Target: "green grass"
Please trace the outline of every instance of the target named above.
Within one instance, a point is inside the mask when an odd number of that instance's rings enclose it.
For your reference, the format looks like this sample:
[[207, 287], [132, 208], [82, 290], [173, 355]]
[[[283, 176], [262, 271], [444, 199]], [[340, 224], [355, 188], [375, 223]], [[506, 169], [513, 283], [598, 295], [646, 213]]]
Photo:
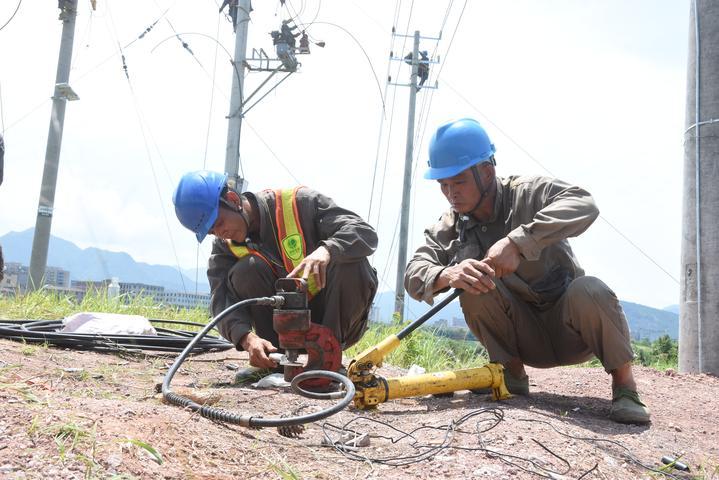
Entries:
[[[403, 339], [398, 348], [385, 359], [386, 363], [408, 369], [413, 363], [424, 367], [428, 372], [462, 368], [470, 368], [483, 365], [488, 361], [485, 350], [478, 342], [455, 340], [435, 335], [434, 329], [422, 327]], [[380, 323], [371, 325], [369, 329], [358, 343], [345, 352], [346, 357], [352, 357], [369, 347], [377, 344], [383, 339], [400, 331], [404, 325], [389, 325]]]
[[[105, 290], [90, 291], [79, 304], [74, 297], [47, 290], [41, 290], [25, 294], [0, 298], [0, 319], [61, 319], [78, 312], [102, 312], [140, 315], [151, 319], [188, 321], [204, 325], [209, 319], [209, 314], [205, 308], [183, 309], [178, 307], [156, 304], [151, 297], [144, 296], [109, 299]], [[444, 328], [433, 328], [425, 325], [404, 339], [396, 350], [385, 359], [386, 363], [404, 368], [417, 364], [429, 371], [476, 367], [486, 363], [488, 358], [483, 347], [477, 341], [457, 339], [457, 333]], [[631, 343], [637, 355], [635, 363], [661, 370], [677, 367], [677, 344], [666, 336], [651, 343], [645, 341]], [[352, 357], [369, 347], [375, 345], [388, 336], [397, 333], [404, 326], [396, 323], [390, 324], [382, 323], [372, 324], [360, 342], [345, 352], [346, 357]], [[24, 345], [22, 353], [27, 356], [35, 355], [44, 345]], [[199, 330], [189, 326], [154, 324], [172, 329]], [[602, 366], [596, 359], [581, 366]]]
[[[209, 312], [203, 308], [188, 309], [172, 306], [156, 304], [152, 298], [147, 296], [128, 297], [123, 296], [113, 299], [108, 298], [105, 290], [93, 290], [87, 293], [81, 302], [77, 302], [74, 296], [47, 290], [40, 290], [14, 296], [0, 297], [0, 319], [25, 320], [52, 320], [61, 319], [79, 312], [93, 312], [116, 313], [132, 315], [140, 315], [150, 319], [177, 320], [206, 324], [209, 318]], [[194, 329], [183, 325], [181, 329], [193, 330]], [[179, 328], [170, 324], [167, 328]], [[35, 351], [28, 351], [31, 356]]]

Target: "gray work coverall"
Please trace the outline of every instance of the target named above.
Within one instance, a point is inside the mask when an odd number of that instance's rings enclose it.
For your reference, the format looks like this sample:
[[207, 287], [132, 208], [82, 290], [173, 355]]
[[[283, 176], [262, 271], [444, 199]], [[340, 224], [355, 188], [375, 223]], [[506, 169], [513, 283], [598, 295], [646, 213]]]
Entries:
[[599, 213], [590, 193], [561, 181], [544, 177], [513, 176], [496, 179], [497, 191], [492, 218], [485, 222], [479, 222], [470, 216], [463, 216], [451, 210], [442, 215], [437, 223], [425, 231], [426, 243], [416, 251], [405, 272], [405, 288], [413, 298], [431, 303], [435, 294], [433, 283], [444, 268], [468, 258], [482, 259], [487, 249], [503, 237], [509, 237], [517, 246], [522, 257], [515, 273], [495, 280], [496, 289], [481, 295], [463, 293], [459, 298], [468, 327], [485, 347], [492, 361], [503, 363], [518, 356], [526, 365], [542, 368], [579, 363], [597, 356], [608, 373], [633, 359], [627, 322], [616, 295], [600, 279], [585, 276], [566, 239], [581, 234], [593, 223]]
[[[332, 199], [308, 188], [303, 187], [297, 190], [297, 211], [306, 244], [306, 256], [322, 245], [329, 250], [331, 257], [327, 270], [326, 286], [309, 303], [312, 321], [330, 328], [344, 349], [356, 343], [366, 331], [370, 307], [377, 289], [377, 275], [366, 258], [374, 252], [377, 245], [377, 236], [375, 230], [354, 213], [336, 205]], [[247, 246], [260, 252], [272, 265], [253, 254], [240, 259], [232, 254], [226, 242], [215, 238], [207, 272], [211, 290], [211, 311], [214, 316], [240, 300], [276, 294], [275, 281], [287, 275], [278, 245], [274, 190], [266, 190], [255, 194], [244, 193], [259, 215], [259, 233], [248, 239]], [[235, 311], [219, 323], [218, 328], [221, 334], [240, 349], [240, 339], [254, 328], [256, 334], [278, 347], [278, 337], [272, 326], [272, 308], [267, 306], [253, 306]]]

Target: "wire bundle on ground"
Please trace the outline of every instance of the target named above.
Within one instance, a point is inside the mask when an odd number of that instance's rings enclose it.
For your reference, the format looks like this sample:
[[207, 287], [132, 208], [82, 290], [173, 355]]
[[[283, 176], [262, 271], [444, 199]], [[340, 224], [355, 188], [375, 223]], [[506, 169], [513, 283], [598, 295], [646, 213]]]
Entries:
[[[181, 352], [195, 336], [196, 332], [184, 330], [177, 330], [156, 326], [160, 324], [183, 325], [201, 328], [203, 324], [190, 322], [150, 319], [154, 325], [158, 335], [83, 334], [79, 333], [61, 332], [63, 325], [61, 320], [5, 320], [0, 323], [0, 338], [29, 343], [36, 343], [52, 345], [58, 347], [106, 352], [137, 352], [142, 351]], [[233, 344], [219, 337], [207, 336], [193, 346], [192, 353], [201, 353], [211, 351], [222, 351], [234, 348]]]

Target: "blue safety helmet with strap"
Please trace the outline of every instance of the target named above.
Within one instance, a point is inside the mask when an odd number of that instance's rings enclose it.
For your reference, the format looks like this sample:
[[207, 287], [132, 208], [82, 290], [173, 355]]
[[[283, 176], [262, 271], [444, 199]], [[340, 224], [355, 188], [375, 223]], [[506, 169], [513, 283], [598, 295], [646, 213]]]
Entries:
[[473, 166], [486, 161], [494, 162], [493, 156], [496, 151], [486, 132], [476, 120], [467, 118], [446, 123], [439, 127], [431, 139], [429, 150], [429, 169], [424, 173], [425, 178], [434, 180], [452, 177]]
[[173, 195], [173, 201], [177, 218], [183, 226], [195, 233], [198, 242], [202, 242], [217, 219], [220, 199], [221, 194], [227, 183], [227, 175], [210, 171], [204, 170], [186, 173], [181, 179]]

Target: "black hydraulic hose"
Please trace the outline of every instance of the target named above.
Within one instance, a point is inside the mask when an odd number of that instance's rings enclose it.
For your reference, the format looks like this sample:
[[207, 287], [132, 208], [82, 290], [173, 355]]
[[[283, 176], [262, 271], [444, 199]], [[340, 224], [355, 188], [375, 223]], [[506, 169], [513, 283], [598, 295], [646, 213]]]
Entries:
[[345, 387], [346, 392], [342, 401], [335, 405], [321, 411], [305, 415], [290, 417], [270, 418], [248, 415], [241, 415], [222, 409], [199, 404], [191, 399], [184, 397], [171, 391], [169, 383], [196, 343], [224, 317], [240, 308], [255, 305], [262, 305], [278, 307], [284, 303], [284, 298], [279, 296], [261, 297], [241, 301], [227, 308], [210, 321], [194, 338], [177, 358], [164, 377], [161, 390], [164, 398], [171, 403], [198, 413], [203, 417], [228, 423], [255, 428], [292, 426], [308, 423], [322, 419], [337, 413], [353, 400], [355, 389], [350, 379], [334, 372], [324, 371], [309, 371], [298, 375], [293, 379], [292, 388], [302, 394], [307, 393], [296, 385], [310, 378], [329, 378], [341, 382]]
[[433, 307], [423, 315], [403, 329], [396, 335], [399, 340], [401, 340], [410, 334], [440, 310], [461, 294], [464, 291], [460, 289], [455, 289], [452, 293]]
[[[143, 350], [166, 352], [179, 352], [183, 350], [190, 339], [195, 336], [195, 332], [176, 330], [160, 327], [156, 328], [157, 335], [100, 334], [66, 332], [61, 331], [64, 326], [61, 320], [1, 320], [0, 325], [0, 338], [30, 343], [54, 345], [59, 347], [106, 352], [136, 352]], [[193, 353], [227, 350], [234, 347], [231, 343], [219, 337], [207, 336], [193, 347]], [[205, 327], [199, 323], [168, 320], [150, 319], [152, 324], [168, 324], [187, 325], [197, 327]]]

